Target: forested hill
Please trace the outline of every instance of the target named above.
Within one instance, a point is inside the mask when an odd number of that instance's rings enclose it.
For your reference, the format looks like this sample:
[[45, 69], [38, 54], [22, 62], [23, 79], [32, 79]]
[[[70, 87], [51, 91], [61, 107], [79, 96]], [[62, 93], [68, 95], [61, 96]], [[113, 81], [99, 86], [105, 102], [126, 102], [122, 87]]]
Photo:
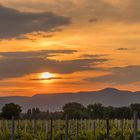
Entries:
[[8, 103], [13, 102], [18, 104], [22, 106], [23, 111], [25, 111], [29, 108], [37, 107], [41, 109], [42, 110], [48, 110], [52, 111], [57, 110], [61, 110], [62, 106], [65, 104], [69, 102], [78, 102], [85, 105], [97, 103], [101, 103], [106, 106], [110, 106], [108, 105], [115, 106], [127, 106], [133, 103], [140, 103], [140, 91], [136, 92], [125, 91], [112, 88], [107, 88], [102, 90], [96, 91], [85, 92], [73, 93], [64, 93], [46, 94], [38, 94], [31, 97], [20, 96], [22, 97], [17, 96], [11, 97], [13, 96], [5, 97], [0, 97], [0, 109], [4, 104]]

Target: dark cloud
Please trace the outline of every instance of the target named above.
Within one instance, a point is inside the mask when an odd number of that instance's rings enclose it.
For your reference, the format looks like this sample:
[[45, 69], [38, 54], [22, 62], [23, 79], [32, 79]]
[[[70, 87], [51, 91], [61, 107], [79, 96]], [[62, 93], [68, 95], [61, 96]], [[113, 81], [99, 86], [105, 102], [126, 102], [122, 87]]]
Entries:
[[52, 13], [52, 12], [31, 13], [28, 12], [28, 13], [18, 11], [14, 9], [9, 8], [2, 6], [0, 6], [0, 38], [11, 38], [20, 36], [27, 33], [36, 32], [41, 32], [39, 31], [46, 32], [51, 32], [58, 31], [58, 28], [62, 26], [69, 25], [70, 23], [70, 19], [67, 17], [66, 17]]
[[107, 59], [98, 57], [86, 58], [81, 58], [73, 60], [67, 60], [63, 61], [55, 60], [48, 57], [51, 56], [61, 53], [59, 54], [65, 53], [70, 54], [68, 53], [73, 53], [76, 51], [68, 50], [58, 51], [54, 51], [50, 50], [51, 51], [39, 51], [21, 52], [10, 52], [0, 53], [1, 58], [0, 59], [0, 79], [4, 79], [9, 78], [20, 77], [29, 74], [34, 73], [38, 73], [47, 71], [53, 73], [67, 74], [77, 72], [79, 71], [92, 70], [97, 68], [97, 65], [105, 62], [108, 61]]
[[120, 51], [124, 51], [135, 50], [135, 48], [117, 48], [116, 50]]
[[117, 48], [118, 51], [123, 51], [130, 50], [128, 48]]
[[[7, 2], [12, 4], [7, 4], [19, 8], [26, 9], [35, 11], [40, 10], [44, 11], [49, 9], [50, 11], [54, 11], [57, 13], [62, 14], [77, 20], [80, 20], [80, 24], [82, 19], [89, 21], [87, 22], [94, 23], [102, 21], [106, 21], [125, 22], [134, 23], [140, 21], [140, 1], [138, 0], [123, 0], [125, 1], [117, 0], [120, 2], [117, 4], [111, 4], [113, 3], [108, 1], [102, 0], [67, 0], [69, 1], [64, 0], [52, 1], [54, 2], [46, 1], [38, 1], [34, 0], [30, 1], [30, 0], [27, 2], [26, 0], [22, 2], [21, 1], [17, 1], [11, 2], [12, 1]], [[29, 15], [31, 14], [30, 12]]]
[[59, 54], [70, 54], [78, 52], [75, 50], [40, 50], [38, 51], [26, 51], [28, 52], [23, 51], [17, 52], [19, 51], [15, 52], [0, 52], [0, 56], [2, 57], [10, 59], [11, 57], [11, 59], [18, 58], [33, 58], [37, 57], [44, 58], [52, 56], [55, 56]]
[[107, 70], [110, 71], [110, 74], [107, 75], [94, 78], [89, 78], [85, 80], [88, 80], [92, 82], [103, 82], [107, 83], [122, 84], [128, 84], [138, 82], [140, 82], [140, 65], [133, 65], [135, 66], [119, 67], [114, 68]]

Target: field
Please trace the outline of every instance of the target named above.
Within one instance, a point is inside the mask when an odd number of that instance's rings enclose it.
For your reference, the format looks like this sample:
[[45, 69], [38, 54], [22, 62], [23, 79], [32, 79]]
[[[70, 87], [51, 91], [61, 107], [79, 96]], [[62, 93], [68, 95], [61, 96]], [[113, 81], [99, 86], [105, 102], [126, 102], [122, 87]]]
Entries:
[[[68, 121], [62, 120], [55, 120], [51, 121], [45, 120], [23, 120], [15, 121], [5, 120], [1, 120], [0, 123], [0, 140], [11, 140], [9, 139], [16, 140], [133, 140], [134, 125], [134, 121], [132, 120], [108, 120], [110, 121], [104, 120], [66, 120]], [[140, 134], [140, 122], [139, 120], [137, 124], [138, 130], [138, 137]], [[12, 137], [12, 133], [14, 134]], [[139, 137], [138, 140], [140, 139]]]

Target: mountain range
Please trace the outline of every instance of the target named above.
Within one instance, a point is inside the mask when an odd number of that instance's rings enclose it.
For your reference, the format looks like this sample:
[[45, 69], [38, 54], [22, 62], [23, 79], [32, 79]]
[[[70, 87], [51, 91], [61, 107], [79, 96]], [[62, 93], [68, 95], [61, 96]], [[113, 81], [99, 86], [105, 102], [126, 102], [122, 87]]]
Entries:
[[140, 91], [134, 92], [124, 90], [120, 90], [113, 88], [106, 88], [106, 89], [95, 91], [82, 92], [72, 93], [64, 93], [46, 94], [37, 94], [31, 97], [25, 96], [14, 96], [0, 97], [0, 107], [1, 109], [4, 104], [13, 102], [22, 106], [23, 112], [27, 111], [27, 109], [35, 107], [37, 107], [44, 111], [48, 110], [52, 111], [56, 111], [61, 110], [63, 105], [70, 102], [77, 102], [82, 104], [86, 106], [86, 105], [91, 104], [97, 103], [101, 103], [105, 106], [117, 106], [115, 107], [124, 106], [128, 106], [133, 103], [140, 103]]

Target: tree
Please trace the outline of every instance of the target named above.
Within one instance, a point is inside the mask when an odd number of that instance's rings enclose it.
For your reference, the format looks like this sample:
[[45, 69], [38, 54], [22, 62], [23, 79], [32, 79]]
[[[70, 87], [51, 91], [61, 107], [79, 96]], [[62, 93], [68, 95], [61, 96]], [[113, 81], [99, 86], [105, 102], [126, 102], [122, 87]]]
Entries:
[[13, 115], [15, 118], [15, 119], [19, 119], [17, 118], [19, 117], [22, 110], [21, 111], [21, 106], [17, 105], [19, 104], [9, 103], [10, 104], [5, 104], [3, 108], [2, 107], [1, 117], [7, 119], [11, 119]]
[[104, 117], [104, 106], [103, 108], [102, 104], [95, 104], [93, 105], [88, 105], [87, 109], [88, 111], [89, 116], [93, 119], [100, 119]]
[[40, 108], [32, 108], [32, 111], [31, 118], [35, 119], [39, 118], [39, 116], [41, 112], [39, 109]]
[[140, 111], [140, 104], [131, 104], [130, 107], [132, 111]]
[[86, 109], [82, 104], [73, 102], [71, 103], [66, 104], [63, 106], [64, 116], [66, 116], [67, 115], [69, 119], [77, 119], [83, 118], [87, 117], [84, 115], [88, 114], [86, 113]]
[[27, 118], [30, 119], [31, 119], [32, 112], [31, 109], [28, 109], [27, 114]]
[[116, 110], [117, 112], [116, 108], [115, 108], [111, 106], [107, 106], [109, 107], [104, 107], [104, 118], [109, 119], [115, 119], [116, 117], [116, 112], [117, 114]]
[[128, 107], [118, 107], [118, 109], [117, 107], [115, 111], [116, 115], [116, 118], [121, 119], [131, 119], [132, 115], [131, 114], [131, 109]]
[[136, 103], [138, 104], [132, 104], [131, 103], [130, 108], [133, 114], [134, 111], [136, 111], [138, 112], [139, 119], [140, 117], [140, 104]]

